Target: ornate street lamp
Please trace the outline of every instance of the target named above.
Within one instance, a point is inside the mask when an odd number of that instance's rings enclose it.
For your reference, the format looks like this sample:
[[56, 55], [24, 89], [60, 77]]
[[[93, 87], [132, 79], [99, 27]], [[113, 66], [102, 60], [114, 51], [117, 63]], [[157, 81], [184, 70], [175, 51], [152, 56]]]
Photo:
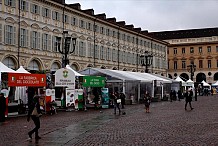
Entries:
[[148, 73], [148, 68], [151, 64], [152, 66], [153, 59], [153, 55], [147, 51], [146, 52], [145, 50], [144, 55], [140, 55], [140, 64], [143, 66], [145, 66], [145, 73]]
[[191, 64], [187, 66], [187, 69], [191, 76], [191, 80], [193, 81], [194, 72], [196, 71], [196, 65], [194, 65], [194, 62], [191, 62]]
[[[64, 32], [63, 44], [62, 51], [61, 48], [61, 37], [57, 37], [58, 49], [59, 52], [63, 55], [62, 62], [62, 67], [67, 67], [65, 66], [69, 64], [69, 62], [68, 55], [74, 53], [76, 44], [76, 38], [72, 38], [72, 37], [68, 35], [68, 31], [64, 31], [63, 34]], [[72, 41], [73, 48], [74, 49], [70, 51], [70, 45]]]

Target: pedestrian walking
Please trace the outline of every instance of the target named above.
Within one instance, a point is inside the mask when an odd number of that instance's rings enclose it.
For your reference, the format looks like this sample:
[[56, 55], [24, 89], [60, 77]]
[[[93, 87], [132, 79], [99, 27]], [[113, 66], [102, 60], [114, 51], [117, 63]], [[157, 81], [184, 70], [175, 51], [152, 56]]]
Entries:
[[178, 93], [178, 99], [180, 102], [182, 95], [182, 94], [181, 90], [178, 90], [177, 95]]
[[144, 101], [146, 113], [149, 113], [150, 111], [149, 106], [150, 108], [151, 96], [148, 94], [150, 93], [145, 93], [144, 97]]
[[192, 99], [193, 93], [192, 88], [189, 92], [188, 89], [185, 94], [186, 101], [185, 106], [185, 110], [187, 110], [187, 105], [189, 102], [189, 105], [192, 111], [194, 108], [192, 106], [191, 101], [192, 103]]
[[171, 89], [170, 96], [170, 102], [172, 102], [173, 98], [173, 91]]
[[125, 95], [124, 93], [120, 93], [121, 104], [121, 108], [124, 109], [125, 101], [126, 96]]
[[195, 89], [195, 101], [197, 101], [197, 89]]
[[5, 122], [5, 118], [6, 104], [6, 100], [3, 93], [0, 93], [0, 122]]
[[35, 133], [35, 139], [41, 139], [41, 137], [39, 137], [38, 132], [38, 131], [40, 127], [40, 116], [42, 115], [41, 113], [39, 101], [40, 97], [37, 95], [35, 96], [34, 97], [32, 102], [29, 106], [29, 108], [27, 120], [29, 122], [31, 117], [31, 119], [32, 119], [35, 125], [35, 128], [28, 132], [29, 138], [33, 139], [32, 138], [32, 134]]
[[114, 114], [116, 114], [116, 110], [118, 109], [119, 113], [120, 116], [121, 111], [119, 106], [121, 102], [121, 98], [120, 100], [119, 96], [117, 92], [115, 92], [112, 94], [112, 98], [114, 103]]

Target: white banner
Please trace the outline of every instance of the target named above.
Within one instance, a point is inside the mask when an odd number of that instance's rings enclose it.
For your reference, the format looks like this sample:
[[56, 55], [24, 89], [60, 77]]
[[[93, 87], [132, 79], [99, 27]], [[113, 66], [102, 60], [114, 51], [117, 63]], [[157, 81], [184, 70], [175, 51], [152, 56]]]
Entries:
[[60, 68], [62, 69], [57, 70], [55, 74], [55, 86], [58, 87], [68, 87], [72, 89], [75, 89], [75, 74], [72, 70], [65, 68]]
[[69, 107], [74, 106], [75, 102], [74, 104], [75, 100], [75, 98], [74, 100], [75, 96], [74, 93], [75, 95], [75, 89], [66, 88], [66, 107]]

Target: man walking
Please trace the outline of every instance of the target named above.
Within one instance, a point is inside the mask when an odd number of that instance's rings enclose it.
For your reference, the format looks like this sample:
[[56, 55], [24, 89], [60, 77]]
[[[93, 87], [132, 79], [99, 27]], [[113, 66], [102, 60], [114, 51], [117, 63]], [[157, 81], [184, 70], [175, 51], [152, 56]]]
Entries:
[[5, 122], [5, 118], [6, 104], [6, 100], [3, 93], [0, 93], [0, 122]]
[[186, 101], [185, 106], [185, 110], [187, 110], [187, 105], [189, 102], [189, 105], [192, 111], [194, 109], [191, 104], [193, 93], [192, 88], [189, 92], [188, 89], [185, 94]]

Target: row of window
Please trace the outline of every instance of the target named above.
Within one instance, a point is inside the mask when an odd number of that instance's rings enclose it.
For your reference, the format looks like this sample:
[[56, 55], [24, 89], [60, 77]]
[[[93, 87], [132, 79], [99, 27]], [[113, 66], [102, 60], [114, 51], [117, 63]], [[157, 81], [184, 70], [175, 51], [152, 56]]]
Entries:
[[[207, 52], [210, 53], [212, 51], [211, 46], [207, 46]], [[193, 55], [194, 51], [194, 47], [190, 47], [190, 53], [192, 53]], [[186, 48], [182, 48], [182, 54], [185, 54], [186, 52]], [[202, 47], [198, 47], [198, 52], [201, 53], [202, 53]], [[173, 51], [174, 54], [177, 54], [177, 48], [174, 48]], [[216, 52], [218, 52], [218, 46], [216, 46]], [[169, 55], [169, 52], [168, 53]]]
[[[29, 11], [29, 4], [30, 6], [30, 12], [35, 14], [40, 15], [42, 14], [43, 17], [50, 18], [52, 17], [52, 19], [58, 21], [62, 21], [62, 16], [64, 16], [63, 19], [64, 22], [71, 25], [78, 26], [81, 28], [96, 32], [109, 36], [122, 39], [124, 41], [130, 42], [139, 45], [144, 46], [150, 48], [157, 49], [157, 50], [165, 52], [165, 47], [161, 45], [150, 42], [152, 41], [145, 40], [145, 41], [141, 39], [139, 41], [138, 37], [136, 37], [124, 34], [125, 33], [122, 34], [117, 31], [94, 24], [90, 22], [85, 22], [85, 21], [81, 19], [78, 22], [78, 18], [74, 16], [71, 17], [66, 14], [63, 15], [63, 12], [59, 13], [61, 12], [55, 11], [55, 10], [51, 12], [52, 11], [48, 8], [38, 6], [40, 5], [34, 4], [30, 4], [25, 0], [20, 0], [20, 9], [24, 11]], [[16, 5], [16, 0], [5, 0], [5, 5], [13, 7], [17, 6]]]
[[[203, 64], [204, 66], [203, 60], [199, 60], [198, 67], [200, 69], [204, 67]], [[187, 67], [186, 61], [182, 61], [181, 64], [182, 62], [182, 69], [186, 69]], [[207, 60], [207, 68], [211, 68], [211, 60]], [[178, 69], [178, 61], [174, 61], [174, 69]], [[218, 66], [218, 59], [217, 61], [217, 68]], [[191, 60], [191, 62], [192, 62], [192, 61]], [[191, 63], [190, 62], [190, 64], [191, 64]], [[169, 64], [168, 65], [169, 67]]]

